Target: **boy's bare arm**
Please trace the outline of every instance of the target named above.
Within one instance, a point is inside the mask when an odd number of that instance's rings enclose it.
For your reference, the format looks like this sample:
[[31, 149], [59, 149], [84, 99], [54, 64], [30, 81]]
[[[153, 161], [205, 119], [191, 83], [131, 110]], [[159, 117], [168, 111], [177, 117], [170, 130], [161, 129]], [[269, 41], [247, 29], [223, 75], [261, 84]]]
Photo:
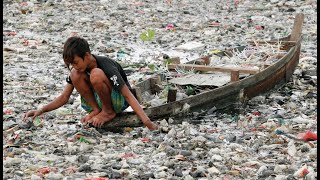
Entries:
[[134, 96], [129, 89], [128, 86], [124, 85], [121, 89], [121, 92], [122, 94], [125, 98], [129, 104], [141, 120], [145, 126], [146, 125], [150, 130], [154, 130], [158, 128], [157, 127], [156, 124], [153, 123], [146, 114], [135, 97]]
[[74, 86], [68, 83], [67, 83], [62, 93], [56, 98], [51, 102], [44, 106], [40, 109], [36, 110], [31, 110], [27, 112], [24, 116], [24, 121], [27, 117], [31, 117], [32, 115], [32, 119], [33, 119], [38, 116], [44, 113], [44, 112], [48, 112], [56, 109], [62, 106], [67, 103], [69, 99], [74, 88]]

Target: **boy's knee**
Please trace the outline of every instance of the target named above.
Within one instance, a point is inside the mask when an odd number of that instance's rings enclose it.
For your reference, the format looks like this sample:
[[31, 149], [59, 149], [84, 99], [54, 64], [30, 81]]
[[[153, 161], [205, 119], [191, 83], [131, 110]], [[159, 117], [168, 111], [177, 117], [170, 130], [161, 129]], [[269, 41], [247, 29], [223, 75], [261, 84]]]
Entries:
[[90, 77], [84, 72], [78, 72], [78, 71], [73, 69], [72, 71], [71, 69], [70, 77], [72, 82], [77, 82], [85, 80], [85, 81], [89, 81], [88, 77]]
[[70, 77], [72, 81], [76, 81], [81, 77], [81, 73], [80, 73], [77, 71], [73, 69], [72, 68], [70, 75]]
[[90, 75], [90, 80], [91, 84], [99, 84], [103, 82], [106, 78], [103, 78], [106, 76], [102, 70], [98, 68], [95, 68], [91, 70]]

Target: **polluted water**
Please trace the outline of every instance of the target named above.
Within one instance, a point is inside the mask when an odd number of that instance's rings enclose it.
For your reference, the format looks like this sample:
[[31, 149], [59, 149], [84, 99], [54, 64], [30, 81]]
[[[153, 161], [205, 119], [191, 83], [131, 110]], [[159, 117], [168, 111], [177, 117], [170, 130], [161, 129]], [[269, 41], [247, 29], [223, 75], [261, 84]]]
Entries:
[[[3, 6], [3, 179], [93, 179], [203, 179], [274, 179], [278, 180], [295, 179], [317, 179], [317, 20], [317, 0], [217, 0], [213, 1], [177, 0], [149, 1], [121, 0], [72, 1], [68, 0], [4, 0]], [[129, 81], [133, 84], [155, 72], [162, 71], [164, 61], [170, 57], [179, 57], [182, 63], [207, 55], [214, 51], [239, 46], [251, 40], [264, 39], [275, 39], [290, 35], [296, 13], [304, 13], [300, 61], [289, 82], [266, 93], [257, 96], [244, 103], [236, 104], [232, 110], [219, 111], [213, 105], [207, 110], [192, 113], [185, 117], [170, 117], [157, 120], [160, 128], [156, 131], [150, 131], [144, 127], [128, 127], [113, 131], [97, 128], [83, 126], [79, 121], [86, 114], [80, 105], [79, 95], [75, 90], [66, 105], [27, 122], [22, 121], [23, 114], [29, 110], [39, 108], [51, 101], [62, 92], [69, 72], [63, 62], [62, 56], [63, 44], [69, 36], [81, 36], [88, 40], [93, 54], [108, 56], [130, 69]], [[217, 65], [228, 63], [238, 65], [248, 61], [239, 54], [239, 59], [212, 58]]]

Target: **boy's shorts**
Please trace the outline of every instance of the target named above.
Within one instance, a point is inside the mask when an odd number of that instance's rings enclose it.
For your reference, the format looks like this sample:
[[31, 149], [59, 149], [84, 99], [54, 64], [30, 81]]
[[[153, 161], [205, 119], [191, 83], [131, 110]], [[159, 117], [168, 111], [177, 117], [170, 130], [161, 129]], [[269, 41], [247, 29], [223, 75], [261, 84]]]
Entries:
[[[111, 100], [113, 109], [116, 113], [120, 113], [121, 112], [127, 108], [129, 107], [129, 105], [128, 103], [120, 92], [113, 89], [112, 88], [111, 96]], [[87, 103], [85, 99], [81, 96], [81, 107], [86, 111], [89, 113], [92, 111], [92, 107]], [[102, 103], [100, 99], [98, 94], [95, 92], [94, 91], [94, 96], [99, 107], [102, 108]]]

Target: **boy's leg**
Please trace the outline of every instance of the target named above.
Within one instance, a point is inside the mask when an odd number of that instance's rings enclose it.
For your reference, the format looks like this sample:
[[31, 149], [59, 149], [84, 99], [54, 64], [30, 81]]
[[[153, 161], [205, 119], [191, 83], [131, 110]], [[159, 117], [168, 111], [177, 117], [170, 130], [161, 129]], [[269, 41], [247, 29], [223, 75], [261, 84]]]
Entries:
[[100, 126], [106, 122], [107, 122], [113, 119], [116, 115], [116, 114], [112, 106], [111, 95], [112, 90], [112, 86], [109, 80], [105, 74], [102, 70], [98, 68], [95, 68], [91, 70], [90, 75], [90, 81], [95, 91], [99, 96], [100, 100], [102, 104], [102, 108], [100, 113], [92, 118], [90, 121], [96, 126]]
[[92, 110], [88, 115], [83, 118], [82, 118], [81, 122], [86, 122], [96, 115], [100, 113], [101, 110], [100, 109], [95, 99], [92, 88], [90, 82], [89, 76], [85, 73], [82, 73], [75, 70], [72, 70], [70, 76], [74, 86], [76, 89], [80, 94], [92, 108]]

